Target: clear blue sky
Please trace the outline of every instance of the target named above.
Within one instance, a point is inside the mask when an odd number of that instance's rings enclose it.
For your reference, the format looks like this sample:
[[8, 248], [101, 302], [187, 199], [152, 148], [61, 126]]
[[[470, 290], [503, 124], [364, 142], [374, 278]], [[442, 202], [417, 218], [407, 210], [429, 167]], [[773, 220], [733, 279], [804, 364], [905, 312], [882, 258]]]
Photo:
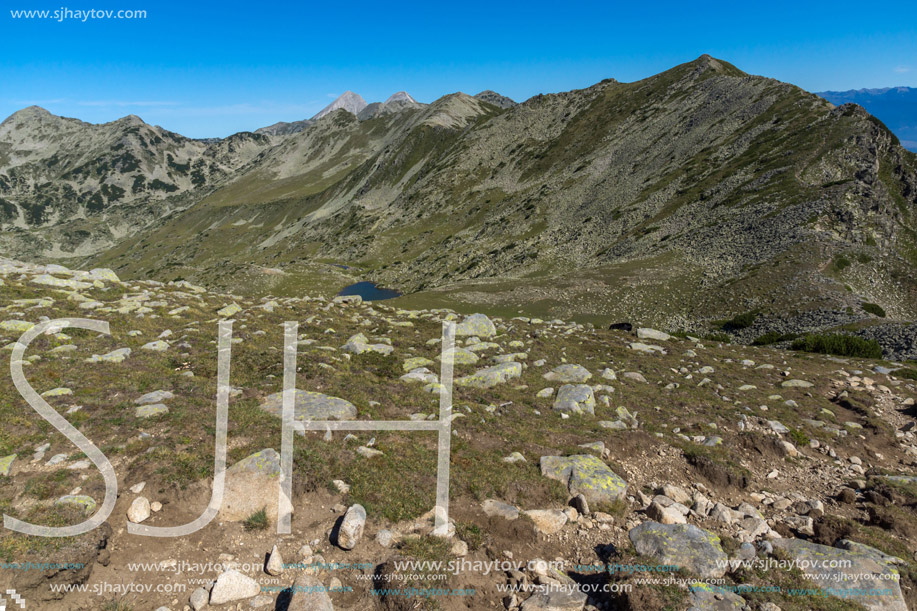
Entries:
[[[57, 3], [31, 0], [6, 0], [0, 15], [0, 119], [32, 103], [56, 113], [98, 123], [131, 114], [191, 137], [223, 136], [280, 121], [308, 118], [347, 88], [371, 101], [382, 100], [395, 91], [406, 90], [425, 103], [450, 92], [493, 89], [520, 101], [533, 95], [584, 87], [610, 76], [622, 81], [638, 80], [708, 52], [749, 72], [788, 81], [812, 91], [917, 84], [917, 2], [809, 2], [615, 2], [364, 2], [153, 2], [149, 0], [61, 0]], [[146, 20], [13, 19], [11, 9], [146, 9]]]

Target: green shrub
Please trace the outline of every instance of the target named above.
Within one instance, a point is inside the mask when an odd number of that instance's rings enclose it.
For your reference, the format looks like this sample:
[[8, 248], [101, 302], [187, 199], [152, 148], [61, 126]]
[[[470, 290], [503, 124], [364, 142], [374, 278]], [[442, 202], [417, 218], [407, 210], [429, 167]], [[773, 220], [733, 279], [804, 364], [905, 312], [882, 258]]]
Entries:
[[750, 327], [754, 322], [758, 315], [758, 311], [750, 311], [738, 315], [722, 324], [721, 327], [722, 330], [741, 330]]
[[851, 265], [851, 261], [847, 257], [843, 255], [837, 255], [834, 259], [832, 265], [835, 270], [839, 272], [843, 270]]
[[874, 340], [868, 340], [849, 335], [839, 334], [828, 334], [824, 335], [807, 335], [794, 341], [791, 349], [802, 351], [843, 356], [878, 359], [882, 357], [882, 347]]
[[793, 340], [797, 338], [799, 334], [788, 333], [790, 334], [781, 334], [775, 331], [770, 331], [760, 336], [753, 340], [752, 345], [758, 346], [769, 345], [779, 342]]
[[861, 304], [862, 309], [867, 312], [881, 318], [886, 318], [886, 313], [882, 307], [877, 304], [865, 302]]
[[255, 512], [245, 519], [243, 523], [244, 528], [249, 531], [254, 530], [263, 530], [267, 528], [269, 524], [265, 508], [263, 508], [256, 512]]
[[900, 368], [902, 369], [895, 370], [892, 375], [896, 377], [901, 378], [913, 380], [917, 380], [917, 370], [909, 368]]
[[798, 429], [791, 429], [788, 435], [795, 445], [801, 447], [806, 446], [810, 443], [810, 439], [805, 433]]
[[726, 343], [731, 343], [731, 336], [725, 333], [714, 332], [709, 334], [705, 335], [703, 339], [711, 341]]

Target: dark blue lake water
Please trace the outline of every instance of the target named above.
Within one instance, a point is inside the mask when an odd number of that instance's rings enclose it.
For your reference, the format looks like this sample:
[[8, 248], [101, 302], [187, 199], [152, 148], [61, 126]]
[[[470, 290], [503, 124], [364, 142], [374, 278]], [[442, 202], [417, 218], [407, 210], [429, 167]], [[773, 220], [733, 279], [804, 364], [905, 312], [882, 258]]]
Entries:
[[395, 290], [378, 287], [375, 283], [367, 281], [361, 281], [346, 287], [338, 293], [338, 296], [357, 295], [361, 296], [364, 301], [373, 301], [390, 299], [401, 296], [401, 293]]

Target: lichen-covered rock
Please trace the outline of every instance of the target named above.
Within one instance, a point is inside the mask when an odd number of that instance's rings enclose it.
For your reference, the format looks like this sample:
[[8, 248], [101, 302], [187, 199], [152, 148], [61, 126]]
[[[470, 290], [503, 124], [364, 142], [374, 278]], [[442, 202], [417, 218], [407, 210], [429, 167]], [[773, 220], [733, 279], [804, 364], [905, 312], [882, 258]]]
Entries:
[[13, 454], [0, 458], [0, 476], [8, 476], [11, 470], [12, 465], [16, 458], [17, 458], [17, 454]]
[[[772, 544], [788, 553], [813, 583], [830, 594], [858, 603], [871, 611], [906, 611], [907, 607], [898, 580], [898, 571], [894, 565], [903, 561], [887, 555], [872, 547], [844, 540], [838, 543], [838, 547], [831, 547], [793, 538], [775, 539]], [[879, 596], [869, 594], [870, 590], [881, 588], [888, 591]]]
[[496, 334], [496, 329], [494, 323], [484, 314], [477, 313], [466, 317], [462, 322], [457, 324], [455, 330], [456, 337], [465, 336], [490, 337]]
[[165, 351], [169, 348], [169, 344], [162, 340], [155, 340], [157, 341], [150, 342], [141, 346], [141, 349], [156, 352], [161, 352]]
[[553, 409], [557, 411], [579, 414], [587, 414], [594, 415], [595, 399], [593, 391], [590, 386], [582, 384], [571, 385], [567, 384], [560, 387], [554, 402]]
[[389, 355], [395, 350], [391, 345], [382, 343], [374, 344], [370, 344], [366, 336], [361, 332], [350, 337], [347, 342], [341, 347], [342, 351], [354, 354], [362, 354], [366, 352], [376, 352], [385, 355]]
[[561, 482], [566, 485], [572, 495], [581, 494], [591, 503], [612, 502], [624, 498], [627, 491], [627, 483], [610, 469], [602, 460], [592, 455], [576, 455], [567, 457], [559, 456], [543, 456], [540, 460], [540, 466], [542, 475]]
[[85, 359], [85, 361], [90, 363], [101, 362], [122, 363], [131, 353], [133, 351], [129, 348], [120, 348], [106, 354], [100, 355], [94, 354], [89, 358]]
[[[446, 353], [447, 358], [451, 355], [454, 365], [467, 365], [476, 364], [480, 358], [473, 352], [462, 348], [456, 348]], [[441, 355], [436, 358], [439, 361], [443, 360]]]
[[317, 577], [307, 572], [302, 572], [297, 577], [293, 584], [291, 591], [291, 596], [287, 611], [334, 611], [333, 604], [328, 593], [327, 589]]
[[433, 360], [423, 357], [412, 357], [405, 360], [402, 366], [404, 372], [410, 372], [416, 369], [435, 365]]
[[164, 404], [158, 403], [160, 404], [154, 404], [140, 405], [135, 408], [135, 416], [138, 418], [149, 418], [160, 415], [165, 414], [169, 412], [169, 408]]
[[747, 603], [745, 599], [725, 588], [698, 581], [689, 586], [689, 596], [690, 606], [688, 611], [741, 611], [745, 608]]
[[[354, 420], [357, 415], [357, 409], [353, 404], [346, 400], [316, 392], [296, 390], [294, 405], [294, 420], [300, 421], [313, 420]], [[260, 406], [261, 409], [278, 417], [282, 417], [283, 393], [281, 392], [267, 396]]]
[[242, 308], [236, 303], [234, 302], [220, 309], [217, 313], [217, 315], [223, 318], [227, 318], [232, 316], [242, 311]]
[[638, 554], [654, 558], [662, 564], [676, 566], [704, 578], [720, 578], [726, 574], [728, 556], [722, 550], [719, 537], [710, 532], [690, 524], [680, 524], [664, 525], [657, 522], [648, 521], [630, 530], [629, 537]]
[[55, 500], [55, 504], [72, 506], [80, 508], [87, 514], [91, 514], [95, 511], [97, 504], [93, 498], [85, 495], [66, 495]]
[[283, 480], [279, 454], [273, 449], [265, 449], [243, 459], [226, 470], [224, 497], [219, 515], [221, 520], [242, 521], [264, 508], [268, 518], [276, 524], [280, 486]]
[[522, 365], [517, 362], [507, 362], [482, 369], [472, 374], [455, 380], [456, 386], [464, 386], [478, 388], [489, 388], [505, 382], [510, 379], [520, 377], [522, 372]]
[[1, 322], [0, 323], [0, 330], [21, 334], [31, 329], [35, 324], [26, 321], [18, 320], [6, 320]]
[[543, 375], [546, 380], [563, 383], [584, 383], [593, 376], [586, 368], [576, 364], [562, 364], [551, 371]]

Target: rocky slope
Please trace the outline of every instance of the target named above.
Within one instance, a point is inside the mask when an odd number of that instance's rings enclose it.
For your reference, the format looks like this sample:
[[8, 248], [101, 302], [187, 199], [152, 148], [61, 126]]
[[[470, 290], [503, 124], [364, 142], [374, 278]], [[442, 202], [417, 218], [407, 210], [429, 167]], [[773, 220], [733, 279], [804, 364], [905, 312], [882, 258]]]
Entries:
[[852, 103], [861, 105], [888, 125], [902, 140], [902, 145], [912, 151], [917, 152], [917, 89], [906, 87], [890, 87], [878, 89], [865, 89], [842, 91], [825, 91], [817, 94], [837, 105]]
[[[103, 526], [81, 537], [54, 540], [0, 531], [0, 588], [17, 590], [31, 608], [57, 610], [110, 609], [486, 609], [591, 611], [616, 609], [903, 610], [917, 602], [915, 371], [876, 372], [879, 363], [675, 338], [648, 328], [628, 333], [557, 320], [456, 315], [450, 310], [406, 310], [349, 298], [242, 296], [215, 293], [185, 282], [123, 282], [110, 270], [79, 271], [0, 260], [0, 346], [5, 354], [34, 323], [66, 316], [109, 321], [111, 335], [66, 328], [39, 335], [21, 362], [29, 382], [53, 409], [101, 448], [114, 467], [120, 489], [114, 511]], [[87, 458], [27, 407], [7, 374], [0, 377], [0, 506], [5, 514], [39, 524], [75, 524], [97, 509], [105, 483]], [[276, 534], [284, 321], [297, 320], [298, 388], [296, 419], [431, 421], [440, 417], [442, 321], [457, 322], [450, 455], [450, 526], [443, 537], [431, 535], [437, 458], [436, 436], [420, 431], [311, 432], [294, 436], [292, 533]], [[162, 540], [127, 533], [128, 522], [161, 528], [190, 522], [208, 505], [213, 473], [218, 320], [233, 319], [226, 497], [219, 516], [200, 532]]]

